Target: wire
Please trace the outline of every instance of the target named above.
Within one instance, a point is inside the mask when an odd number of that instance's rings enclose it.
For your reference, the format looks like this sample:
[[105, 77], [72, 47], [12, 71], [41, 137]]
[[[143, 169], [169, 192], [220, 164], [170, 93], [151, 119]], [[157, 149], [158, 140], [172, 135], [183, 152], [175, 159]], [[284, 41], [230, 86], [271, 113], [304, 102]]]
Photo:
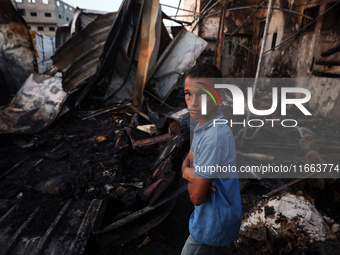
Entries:
[[[289, 9], [273, 7], [272, 9], [275, 10], [280, 10], [291, 13], [299, 15], [311, 20], [313, 20], [313, 18], [304, 14]], [[226, 11], [228, 12], [240, 10], [250, 9], [259, 8], [266, 9], [269, 7], [261, 6], [263, 7], [255, 6], [242, 6], [244, 7], [239, 7], [227, 9]], [[220, 13], [220, 11], [210, 14], [205, 16], [205, 18], [207, 18], [213, 16], [214, 16]]]
[[[196, 23], [192, 29], [191, 33], [192, 32], [193, 32], [198, 24], [199, 24], [200, 20], [204, 18], [209, 11], [215, 6], [220, 3], [224, 1], [225, 0], [219, 0], [216, 2], [210, 7], [206, 10], [204, 14], [201, 15], [203, 16], [198, 17], [199, 19]], [[192, 24], [194, 23], [197, 18], [197, 17], [193, 20]], [[209, 4], [212, 2], [210, 1], [208, 4]], [[205, 9], [207, 6], [204, 8]]]
[[175, 16], [176, 19], [181, 3], [181, 0], [179, 0], [179, 2], [178, 6]]
[[255, 13], [259, 10], [262, 5], [266, 3], [266, 1], [263, 1], [253, 13], [235, 30], [227, 37], [224, 39], [228, 39], [238, 32], [253, 15], [255, 15]]

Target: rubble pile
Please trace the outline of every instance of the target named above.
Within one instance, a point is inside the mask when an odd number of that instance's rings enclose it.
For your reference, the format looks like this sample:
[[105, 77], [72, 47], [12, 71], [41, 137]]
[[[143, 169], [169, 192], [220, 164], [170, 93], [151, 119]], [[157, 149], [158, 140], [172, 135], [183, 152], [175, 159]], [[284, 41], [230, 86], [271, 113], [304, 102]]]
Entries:
[[244, 238], [253, 239], [262, 242], [262, 252], [266, 249], [271, 253], [278, 249], [274, 244], [273, 240], [278, 239], [285, 239], [288, 245], [282, 248], [285, 254], [295, 249], [302, 249], [307, 248], [307, 243], [312, 243], [316, 241], [326, 241], [324, 240], [338, 241], [337, 233], [339, 224], [333, 222], [335, 221], [319, 213], [312, 202], [304, 197], [302, 192], [298, 195], [294, 195], [289, 193], [279, 196], [272, 197], [256, 205], [248, 214], [242, 222], [240, 233], [241, 236], [239, 240], [240, 243], [244, 242]]

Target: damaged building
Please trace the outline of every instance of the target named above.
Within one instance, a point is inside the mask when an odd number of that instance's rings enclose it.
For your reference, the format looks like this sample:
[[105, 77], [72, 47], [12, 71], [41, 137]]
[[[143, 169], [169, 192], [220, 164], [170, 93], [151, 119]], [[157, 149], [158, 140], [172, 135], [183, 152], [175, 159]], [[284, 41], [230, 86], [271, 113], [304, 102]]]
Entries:
[[[339, 167], [340, 161], [340, 122], [339, 55], [340, 1], [233, 1], [189, 0], [183, 1], [183, 19], [165, 14], [158, 0], [124, 0], [116, 13], [106, 13], [76, 8], [71, 23], [57, 27], [53, 66], [41, 72], [27, 25], [10, 0], [0, 0], [0, 138], [0, 254], [179, 254], [188, 234], [188, 219], [192, 210], [186, 187], [181, 178], [181, 164], [190, 147], [190, 133], [194, 124], [184, 103], [183, 78], [187, 70], [196, 63], [213, 63], [220, 69], [227, 83], [234, 84], [245, 96], [249, 88], [254, 88], [253, 108], [264, 110], [272, 107], [274, 95], [281, 101], [282, 93], [274, 94], [274, 88], [289, 86], [309, 90], [312, 98], [302, 105], [311, 115], [302, 115], [301, 108], [288, 107], [286, 116], [280, 115], [281, 106], [269, 116], [257, 116], [246, 103], [243, 115], [234, 119], [238, 124], [243, 116], [247, 123], [250, 117], [264, 124], [270, 117], [285, 125], [255, 125], [231, 127], [235, 137], [239, 169], [254, 169], [262, 167], [298, 170], [292, 175], [266, 175], [262, 173], [239, 174], [243, 218], [239, 236], [230, 246], [230, 254], [338, 254], [340, 247], [339, 217], [340, 199]], [[229, 121], [236, 104], [232, 94], [227, 94], [221, 109]], [[287, 129], [285, 119], [294, 120], [298, 123]], [[178, 25], [169, 28], [164, 25], [164, 20], [172, 21]], [[319, 173], [315, 165], [325, 166]], [[296, 99], [304, 97], [295, 92]], [[57, 5], [57, 1], [46, 1]]]

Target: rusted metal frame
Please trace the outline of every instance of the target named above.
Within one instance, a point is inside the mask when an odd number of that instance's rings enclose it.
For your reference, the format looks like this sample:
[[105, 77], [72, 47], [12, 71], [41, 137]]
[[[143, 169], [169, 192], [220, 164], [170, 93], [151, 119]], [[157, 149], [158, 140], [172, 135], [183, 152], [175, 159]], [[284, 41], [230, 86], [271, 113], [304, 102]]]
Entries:
[[234, 35], [249, 21], [256, 13], [260, 8], [261, 7], [267, 2], [265, 1], [263, 1], [253, 13], [249, 16], [248, 17], [243, 23], [239, 26], [229, 35], [225, 38], [226, 40], [233, 36]]
[[93, 226], [96, 220], [97, 216], [102, 204], [103, 204], [103, 200], [93, 199], [87, 211], [79, 228], [76, 236], [74, 241], [72, 243], [66, 254], [68, 255], [77, 254], [83, 254], [87, 242]]
[[36, 255], [40, 254], [46, 243], [46, 242], [52, 233], [55, 229], [60, 220], [63, 216], [71, 204], [72, 203], [72, 199], [69, 199], [64, 206], [55, 219], [43, 236], [39, 241], [38, 245], [33, 254], [37, 254]]
[[15, 233], [12, 237], [10, 241], [8, 242], [7, 247], [3, 249], [0, 253], [0, 254], [4, 254], [4, 255], [8, 253], [13, 249], [15, 244], [19, 241], [18, 238], [22, 232], [23, 232], [34, 217], [37, 213], [39, 211], [40, 207], [39, 207], [35, 209], [26, 220]]
[[192, 23], [193, 24], [197, 18], [200, 18], [199, 19], [194, 26], [191, 31], [192, 32], [193, 32], [201, 20], [205, 17], [206, 17], [207, 13], [214, 7], [218, 4], [224, 1], [225, 0], [219, 0], [216, 2], [205, 11], [204, 13], [203, 12], [211, 2], [211, 1], [205, 6], [201, 13], [202, 13], [203, 13], [201, 16], [199, 17], [196, 17]]
[[187, 185], [184, 185], [160, 201], [156, 204], [149, 206], [147, 206], [140, 210], [135, 212], [128, 216], [111, 224], [100, 230], [95, 231], [93, 234], [97, 235], [102, 234], [115, 229], [138, 218], [142, 215], [156, 209], [170, 201], [174, 199], [187, 190]]
[[288, 38], [283, 42], [270, 49], [263, 53], [266, 54], [272, 52], [277, 48], [278, 48], [287, 43], [291, 40], [293, 39], [300, 33], [313, 24], [318, 21], [327, 13], [337, 5], [340, 3], [340, 1], [337, 1], [335, 4], [330, 7], [324, 12], [318, 16], [318, 17], [314, 19], [309, 23], [298, 31]]
[[[243, 6], [245, 7], [241, 7], [231, 8], [226, 11], [228, 12], [241, 10], [252, 9], [259, 8], [264, 9], [268, 9], [268, 7], [264, 6], [258, 7], [260, 6]], [[315, 20], [311, 17], [306, 15], [305, 14], [290, 10], [291, 9], [280, 8], [276, 7], [272, 7], [272, 9], [277, 10], [279, 10], [295, 14], [299, 15], [311, 20]], [[220, 13], [222, 11], [218, 11], [205, 16], [205, 18], [212, 17], [210, 16], [214, 16]]]
[[[257, 85], [261, 67], [262, 63], [263, 53], [264, 55], [264, 49], [268, 34], [269, 25], [271, 17], [272, 12], [273, 0], [270, 0], [269, 3], [265, 26], [263, 36], [260, 52], [259, 57], [255, 79], [253, 86], [253, 90], [254, 92], [252, 97], [254, 101], [255, 95], [257, 93], [255, 93]], [[243, 133], [241, 140], [241, 148], [243, 145], [243, 143], [246, 136], [248, 126], [246, 126]], [[248, 111], [246, 119], [246, 122], [248, 122], [250, 117], [250, 111]]]
[[132, 143], [132, 147], [134, 148], [143, 147], [155, 144], [157, 143], [166, 141], [171, 138], [171, 134], [167, 133], [162, 135], [150, 138], [134, 141]]
[[136, 52], [138, 35], [140, 34], [140, 31], [141, 23], [143, 15], [143, 11], [145, 0], [140, 0], [142, 1], [139, 14], [138, 21], [135, 30], [132, 46], [132, 51], [131, 56], [128, 56], [129, 60], [129, 68], [127, 73], [122, 84], [121, 85], [114, 93], [104, 100], [102, 104], [109, 100], [110, 99], [120, 91], [125, 85], [128, 80], [131, 70], [135, 53]]
[[218, 37], [216, 41], [215, 54], [214, 58], [214, 62], [218, 69], [220, 69], [221, 65], [222, 54], [224, 37], [225, 19], [226, 11], [227, 7], [227, 3], [223, 3], [222, 8], [219, 25], [219, 29], [218, 30], [219, 32]]
[[140, 47], [138, 63], [133, 98], [133, 106], [141, 109], [144, 99], [143, 93], [145, 86], [155, 69], [156, 62], [159, 48], [159, 44], [157, 44], [157, 34], [161, 31], [156, 29], [162, 27], [157, 26], [157, 22], [160, 18], [161, 15], [159, 1], [157, 0], [145, 0], [143, 8], [143, 16], [141, 25], [140, 38]]
[[89, 84], [87, 84], [78, 97], [75, 103], [75, 106], [78, 106], [83, 100], [91, 88], [100, 81], [103, 76], [112, 68], [112, 63], [115, 63], [117, 59], [119, 46], [122, 40], [127, 17], [131, 12], [134, 0], [125, 0], [120, 7], [117, 17], [115, 19], [114, 23], [108, 36], [105, 43], [102, 55], [101, 57], [102, 61], [99, 66], [95, 75]]
[[12, 206], [0, 219], [0, 226], [1, 224], [8, 216], [12, 214], [12, 212], [18, 208], [18, 205], [16, 204]]

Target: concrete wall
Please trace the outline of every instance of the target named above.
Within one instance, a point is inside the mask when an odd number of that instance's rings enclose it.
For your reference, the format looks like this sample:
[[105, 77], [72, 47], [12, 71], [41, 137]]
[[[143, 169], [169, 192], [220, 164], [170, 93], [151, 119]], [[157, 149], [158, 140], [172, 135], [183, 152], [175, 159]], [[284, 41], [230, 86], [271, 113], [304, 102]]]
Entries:
[[[310, 110], [320, 116], [340, 119], [340, 84], [339, 79], [330, 78], [325, 75], [315, 75], [318, 73], [329, 73], [340, 76], [340, 71], [339, 66], [331, 65], [318, 65], [317, 61], [336, 62], [340, 62], [340, 52], [331, 55], [327, 57], [322, 57], [321, 53], [340, 45], [340, 27], [335, 27], [328, 29], [324, 29], [326, 21], [322, 18], [316, 22], [313, 30], [302, 32], [292, 40], [271, 51], [272, 39], [275, 32], [277, 33], [277, 38], [276, 45], [284, 43], [301, 28], [303, 17], [289, 13], [280, 11], [274, 11], [270, 24], [267, 41], [265, 49], [268, 53], [264, 57], [261, 73], [262, 76], [276, 77], [310, 78], [308, 80], [304, 79], [299, 79], [297, 86], [306, 88], [312, 92], [312, 98], [309, 104]], [[298, 1], [292, 6], [287, 5], [287, 1], [280, 0], [276, 3], [303, 14], [306, 7], [305, 1]], [[308, 5], [308, 8], [319, 6], [319, 15], [326, 11], [332, 1], [319, 1]], [[329, 12], [325, 15], [335, 15], [333, 22], [336, 22], [337, 14], [340, 10], [335, 13]]]
[[[300, 79], [296, 86], [304, 87], [310, 90], [312, 94], [312, 99], [309, 103], [309, 109], [320, 116], [340, 119], [340, 84], [337, 79], [326, 77], [323, 73], [340, 77], [340, 65], [320, 65], [318, 61], [335, 62], [340, 62], [340, 52], [322, 58], [321, 53], [340, 45], [340, 4], [333, 11], [329, 12], [322, 18], [316, 22], [314, 28], [300, 33], [291, 40], [286, 41], [299, 31], [303, 22], [304, 9], [316, 7], [319, 11], [317, 17], [336, 1], [330, 0], [317, 1], [299, 0], [276, 0], [273, 5], [286, 10], [273, 10], [260, 75], [262, 77], [278, 77], [309, 78], [308, 80]], [[225, 77], [254, 77], [256, 70], [262, 39], [267, 9], [259, 9], [256, 13], [232, 38], [226, 38], [257, 9], [234, 9], [241, 7], [259, 6], [263, 1], [229, 1], [225, 18], [225, 41], [223, 45], [221, 71]], [[197, 34], [210, 42], [198, 61], [204, 62], [213, 62], [216, 42], [221, 14], [207, 18], [203, 18], [198, 27]], [[198, 6], [201, 11], [209, 0], [188, 0], [184, 2], [184, 7], [192, 10]], [[216, 5], [208, 14], [221, 11], [221, 5]], [[283, 45], [272, 50], [272, 46], [277, 46], [283, 43]], [[272, 42], [276, 36], [276, 43]]]
[[72, 20], [74, 9], [73, 7], [61, 1], [57, 0], [11, 0], [14, 6], [22, 15], [30, 29], [36, 32], [42, 33], [50, 36], [55, 37], [55, 32], [58, 26], [63, 24], [68, 23]]

